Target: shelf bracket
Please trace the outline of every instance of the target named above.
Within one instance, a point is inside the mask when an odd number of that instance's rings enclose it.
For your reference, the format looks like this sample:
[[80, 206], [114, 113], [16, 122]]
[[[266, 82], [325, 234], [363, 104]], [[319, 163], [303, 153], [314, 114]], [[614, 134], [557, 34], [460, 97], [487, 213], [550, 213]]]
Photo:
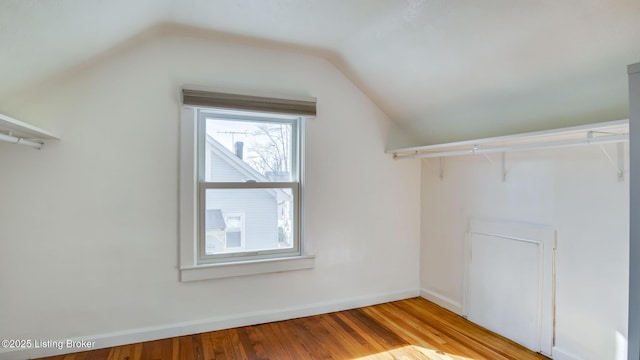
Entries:
[[621, 182], [624, 178], [624, 165], [625, 161], [624, 152], [625, 154], [624, 147], [624, 143], [620, 142], [616, 144], [616, 162], [612, 157], [603, 145], [599, 145], [599, 147], [611, 165], [613, 166], [617, 173], [618, 178]]
[[441, 157], [439, 159], [439, 172], [440, 180], [443, 180], [444, 172], [444, 159], [445, 158]]

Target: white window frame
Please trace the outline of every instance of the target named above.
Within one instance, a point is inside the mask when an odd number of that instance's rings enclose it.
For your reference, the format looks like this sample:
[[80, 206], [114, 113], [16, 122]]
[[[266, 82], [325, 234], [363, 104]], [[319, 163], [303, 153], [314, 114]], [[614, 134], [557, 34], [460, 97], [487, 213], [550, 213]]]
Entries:
[[[298, 120], [297, 161], [298, 182], [230, 183], [208, 183], [201, 181], [203, 174], [200, 158], [204, 159], [203, 147], [199, 138], [203, 126], [197, 108], [183, 105], [181, 124], [180, 166], [180, 281], [191, 281], [276, 272], [314, 268], [315, 257], [304, 253], [302, 237], [303, 228], [302, 217], [303, 158], [304, 158], [304, 120]], [[207, 188], [226, 188], [291, 188], [294, 195], [295, 208], [294, 217], [294, 249], [285, 251], [278, 249], [262, 252], [244, 253], [240, 256], [220, 257], [211, 262], [209, 257], [201, 257], [204, 252], [204, 244], [201, 240], [205, 237], [204, 224], [205, 211], [200, 211], [199, 203], [203, 201], [203, 196]]]
[[[200, 241], [198, 264], [229, 262], [234, 261], [257, 260], [293, 256], [300, 256], [300, 235], [299, 231], [300, 195], [300, 177], [301, 158], [298, 151], [302, 148], [300, 129], [302, 118], [288, 115], [279, 115], [259, 114], [254, 112], [205, 109], [197, 109], [198, 163], [199, 194], [198, 205], [201, 218], [199, 224]], [[293, 223], [294, 228], [293, 237], [293, 247], [264, 250], [257, 250], [218, 253], [207, 255], [205, 249], [206, 240], [204, 215], [206, 211], [206, 193], [207, 189], [271, 189], [275, 190], [282, 189], [288, 189], [292, 192], [294, 206]], [[291, 181], [283, 182], [206, 182], [206, 123], [208, 119], [221, 120], [261, 122], [274, 124], [279, 123], [291, 126]]]

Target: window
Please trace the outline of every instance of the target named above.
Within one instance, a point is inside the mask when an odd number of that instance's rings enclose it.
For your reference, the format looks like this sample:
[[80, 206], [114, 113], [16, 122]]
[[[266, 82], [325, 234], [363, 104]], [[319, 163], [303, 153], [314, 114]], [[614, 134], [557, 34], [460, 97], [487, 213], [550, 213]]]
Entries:
[[[181, 156], [181, 232], [181, 279], [185, 281], [266, 272], [292, 270], [312, 267], [313, 258], [303, 254], [301, 237], [302, 135], [304, 112], [300, 114], [300, 101], [274, 99], [184, 90], [183, 95], [185, 106], [183, 110]], [[243, 268], [237, 271], [220, 270], [220, 266], [237, 266], [241, 264], [250, 265], [255, 269]], [[206, 274], [194, 273], [193, 269], [208, 269]], [[311, 104], [315, 113], [315, 102], [301, 102], [306, 106]], [[276, 266], [265, 267], [265, 263], [280, 263]], [[233, 102], [233, 106], [220, 106], [225, 104]], [[291, 108], [282, 110], [283, 104]], [[248, 99], [252, 106], [245, 106]]]
[[209, 233], [221, 225], [218, 218], [206, 215], [199, 224], [200, 232], [199, 263], [209, 263], [288, 256], [300, 254], [299, 229], [300, 177], [299, 173], [300, 121], [298, 117], [279, 115], [268, 115], [243, 111], [197, 109], [198, 154], [202, 154], [198, 159], [198, 189], [199, 193], [198, 212], [208, 214], [212, 211], [221, 213], [224, 219], [224, 240], [221, 244], [221, 234]]

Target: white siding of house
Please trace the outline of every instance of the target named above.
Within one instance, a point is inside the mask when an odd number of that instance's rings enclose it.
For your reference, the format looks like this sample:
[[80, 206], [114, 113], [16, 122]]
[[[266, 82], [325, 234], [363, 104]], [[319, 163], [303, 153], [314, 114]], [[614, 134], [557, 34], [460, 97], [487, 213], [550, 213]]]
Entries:
[[246, 250], [253, 250], [278, 247], [278, 236], [277, 205], [273, 191], [269, 190], [259, 189], [237, 190], [239, 189], [211, 189], [207, 191], [207, 209], [221, 209], [224, 216], [231, 214], [244, 214], [244, 237]]
[[[226, 190], [208, 190], [206, 198], [207, 204], [207, 209], [221, 209], [224, 216], [236, 213], [244, 214], [244, 232], [245, 250], [255, 250], [269, 248], [276, 248], [278, 244], [278, 225], [277, 214], [278, 210], [276, 192], [272, 190], [257, 189], [239, 190], [224, 189]], [[207, 153], [210, 161], [211, 176], [209, 180], [213, 182], [240, 182], [248, 180], [258, 180], [242, 174], [240, 170], [230, 164], [230, 159], [218, 154], [211, 149], [211, 145], [208, 144]]]
[[258, 180], [240, 172], [236, 167], [235, 167], [230, 164], [228, 159], [226, 159], [218, 155], [210, 149], [207, 151], [210, 167], [210, 174], [207, 174], [208, 178], [207, 181], [222, 182], [243, 182], [247, 180]]

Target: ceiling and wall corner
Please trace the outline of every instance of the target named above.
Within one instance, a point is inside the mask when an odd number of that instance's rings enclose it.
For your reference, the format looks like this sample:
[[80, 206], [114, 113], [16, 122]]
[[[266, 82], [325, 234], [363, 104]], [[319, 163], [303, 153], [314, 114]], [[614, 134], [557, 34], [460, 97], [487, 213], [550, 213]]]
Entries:
[[345, 2], [337, 0], [268, 0], [264, 1], [140, 0], [136, 1], [72, 0], [37, 1], [33, 0], [3, 0], [0, 4], [0, 47], [6, 56], [0, 56], [0, 110], [19, 118], [24, 102], [21, 93], [67, 71], [99, 59], [101, 55], [159, 30], [185, 32], [263, 47], [273, 47], [322, 56], [330, 61], [373, 100], [399, 127], [403, 146], [423, 145], [628, 118], [626, 65], [640, 60], [640, 2], [634, 0], [544, 1], [513, 2], [504, 0], [450, 2], [431, 0], [358, 0]]

